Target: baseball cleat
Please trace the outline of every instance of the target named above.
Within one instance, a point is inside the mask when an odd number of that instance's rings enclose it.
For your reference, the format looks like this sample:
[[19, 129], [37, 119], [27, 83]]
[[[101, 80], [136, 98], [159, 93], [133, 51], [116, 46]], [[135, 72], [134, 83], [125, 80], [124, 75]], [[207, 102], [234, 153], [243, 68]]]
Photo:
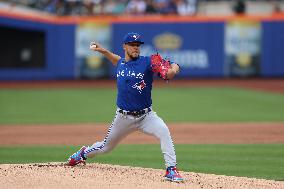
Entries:
[[167, 168], [165, 176], [164, 175], [165, 180], [173, 182], [184, 182], [184, 180], [179, 173], [176, 167], [175, 166], [171, 166]]
[[87, 148], [84, 146], [83, 146], [79, 149], [81, 150], [79, 150], [69, 157], [67, 161], [67, 165], [72, 166], [74, 166], [81, 163], [86, 164], [86, 158], [83, 157], [84, 150]]

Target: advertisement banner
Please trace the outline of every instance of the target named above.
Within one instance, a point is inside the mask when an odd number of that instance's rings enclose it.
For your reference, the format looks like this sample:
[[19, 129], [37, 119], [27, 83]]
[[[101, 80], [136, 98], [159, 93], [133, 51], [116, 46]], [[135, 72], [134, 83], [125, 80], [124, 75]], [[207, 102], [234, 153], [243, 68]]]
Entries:
[[223, 23], [141, 23], [137, 24], [131, 23], [115, 23], [113, 26], [113, 34], [112, 39], [114, 51], [124, 57], [122, 46], [123, 36], [129, 32], [137, 32], [141, 34], [145, 43], [145, 44], [141, 46], [141, 56], [147, 56], [159, 52], [163, 57], [177, 63], [181, 66], [181, 71], [178, 77], [201, 77], [208, 76], [221, 77], [223, 76], [224, 48], [223, 38], [224, 30]]
[[99, 78], [106, 78], [109, 76], [110, 66], [108, 61], [99, 53], [94, 52], [89, 49], [90, 42], [95, 41], [108, 49], [110, 49], [111, 28], [109, 23], [102, 23], [86, 22], [78, 24], [76, 32], [76, 42], [75, 46], [76, 50], [77, 74], [76, 74], [78, 78], [84, 78], [88, 79]]
[[225, 76], [231, 77], [243, 77], [258, 76], [260, 73], [260, 64], [261, 42], [261, 24], [259, 21], [249, 20], [232, 20], [227, 23], [225, 29], [225, 69], [224, 67], [225, 72]]

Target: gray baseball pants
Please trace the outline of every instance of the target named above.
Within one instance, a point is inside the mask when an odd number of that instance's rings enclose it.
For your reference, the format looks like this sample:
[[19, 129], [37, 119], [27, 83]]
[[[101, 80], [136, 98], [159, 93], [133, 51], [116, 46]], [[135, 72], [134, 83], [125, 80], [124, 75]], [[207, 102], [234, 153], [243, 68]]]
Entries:
[[97, 142], [90, 146], [85, 149], [85, 155], [87, 158], [96, 156], [97, 154], [101, 154], [109, 152], [114, 149], [115, 146], [124, 138], [129, 134], [135, 131], [141, 131], [146, 134], [154, 136], [160, 141], [161, 148], [164, 158], [166, 166], [176, 166], [176, 156], [173, 142], [168, 128], [164, 122], [153, 110], [139, 117], [135, 117], [131, 115], [126, 115], [119, 113], [117, 108], [115, 117], [111, 125], [108, 130], [107, 134], [103, 141]]

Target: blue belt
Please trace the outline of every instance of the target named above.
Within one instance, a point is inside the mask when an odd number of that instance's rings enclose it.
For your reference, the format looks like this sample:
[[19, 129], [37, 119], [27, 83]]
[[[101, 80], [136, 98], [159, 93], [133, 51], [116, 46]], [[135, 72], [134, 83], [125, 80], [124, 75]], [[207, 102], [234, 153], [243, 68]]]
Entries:
[[131, 115], [137, 117], [135, 116], [140, 116], [147, 113], [151, 111], [151, 108], [146, 108], [141, 110], [135, 111], [128, 111], [121, 109], [118, 110], [118, 112], [124, 115]]

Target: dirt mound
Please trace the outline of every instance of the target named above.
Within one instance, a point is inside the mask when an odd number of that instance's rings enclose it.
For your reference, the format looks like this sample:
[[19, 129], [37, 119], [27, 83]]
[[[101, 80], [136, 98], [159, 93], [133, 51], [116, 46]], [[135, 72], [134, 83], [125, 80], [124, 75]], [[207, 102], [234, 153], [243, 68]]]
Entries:
[[100, 164], [90, 164], [73, 167], [66, 166], [62, 163], [48, 163], [46, 164], [4, 164], [0, 165], [0, 184], [1, 188], [57, 188], [63, 189], [66, 188], [82, 188], [86, 189], [90, 188], [111, 189], [134, 189], [151, 188], [155, 189], [182, 188], [251, 188], [280, 188], [284, 188], [284, 182], [274, 181], [269, 180], [240, 177], [226, 176], [184, 172], [180, 172], [187, 180], [183, 183], [174, 183], [162, 180], [164, 170], [123, 166]]

